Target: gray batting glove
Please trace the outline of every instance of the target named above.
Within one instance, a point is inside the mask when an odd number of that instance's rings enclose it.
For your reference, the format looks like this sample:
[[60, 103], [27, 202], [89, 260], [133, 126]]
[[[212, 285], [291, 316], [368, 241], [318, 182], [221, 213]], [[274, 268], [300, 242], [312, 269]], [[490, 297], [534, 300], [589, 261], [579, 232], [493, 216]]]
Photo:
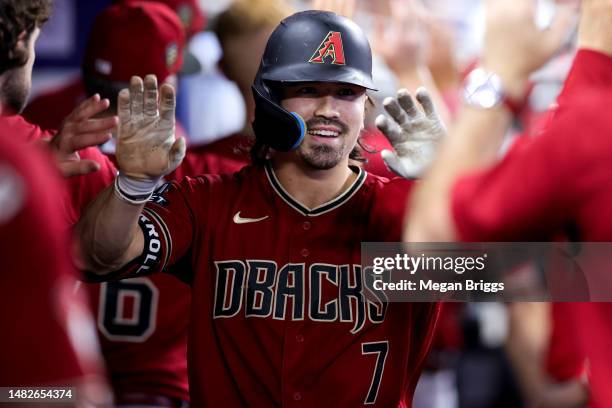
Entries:
[[129, 90], [124, 88], [118, 95], [118, 106], [119, 126], [116, 150], [116, 156], [121, 174], [135, 180], [156, 180], [173, 171], [181, 162], [185, 154], [185, 140], [181, 138], [175, 139], [175, 108], [176, 104], [174, 88], [167, 84], [161, 85], [159, 98], [156, 76], [148, 75], [143, 82], [139, 76], [132, 77]]
[[433, 160], [439, 141], [446, 136], [446, 128], [437, 113], [434, 105], [427, 91], [423, 88], [419, 88], [416, 93], [416, 99], [421, 106], [422, 110], [418, 108], [406, 89], [400, 89], [397, 94], [397, 98], [388, 97], [383, 102], [384, 108], [394, 121], [382, 114], [377, 117], [375, 123], [377, 127], [389, 140], [395, 151], [383, 150], [380, 154], [388, 168], [399, 176], [408, 179], [414, 179], [420, 177]]

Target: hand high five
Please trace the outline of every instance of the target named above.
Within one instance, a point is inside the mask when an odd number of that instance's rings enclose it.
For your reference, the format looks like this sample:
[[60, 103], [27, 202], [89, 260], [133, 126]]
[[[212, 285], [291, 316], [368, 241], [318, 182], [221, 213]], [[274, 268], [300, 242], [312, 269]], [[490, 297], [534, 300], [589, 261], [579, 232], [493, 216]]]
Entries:
[[161, 86], [158, 99], [157, 78], [153, 75], [147, 75], [143, 83], [141, 78], [136, 76], [132, 77], [129, 90], [124, 88], [119, 94], [118, 99], [119, 130], [117, 139], [116, 156], [120, 170], [123, 175], [136, 180], [152, 180], [157, 179], [173, 171], [181, 162], [185, 154], [185, 142], [183, 138], [175, 139], [175, 92], [172, 86], [165, 84]]
[[386, 98], [383, 104], [386, 111], [393, 118], [393, 122], [386, 115], [379, 115], [376, 119], [376, 125], [389, 140], [395, 151], [383, 150], [381, 156], [390, 170], [402, 177], [410, 179], [419, 177], [433, 160], [438, 142], [446, 135], [446, 128], [437, 113], [434, 105], [426, 89], [422, 88], [416, 92], [416, 98], [423, 110], [418, 108], [407, 90], [403, 89], [398, 90], [397, 98]]
[[100, 98], [99, 94], [95, 94], [77, 106], [65, 119], [59, 132], [50, 140], [41, 140], [40, 143], [48, 143], [55, 157], [58, 166], [63, 176], [68, 177], [87, 174], [99, 170], [99, 164], [92, 160], [81, 160], [78, 151], [87, 147], [103, 144], [110, 139], [111, 135], [117, 124], [117, 118], [114, 116], [102, 118], [95, 118], [95, 116], [109, 107], [109, 100]]

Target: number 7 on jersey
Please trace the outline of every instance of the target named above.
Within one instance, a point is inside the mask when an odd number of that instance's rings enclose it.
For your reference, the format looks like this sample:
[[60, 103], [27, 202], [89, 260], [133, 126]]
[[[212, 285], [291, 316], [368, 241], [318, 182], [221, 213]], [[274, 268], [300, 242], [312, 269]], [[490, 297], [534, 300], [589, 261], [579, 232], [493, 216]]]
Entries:
[[376, 342], [362, 343], [362, 355], [372, 354], [376, 354], [377, 356], [376, 362], [370, 387], [367, 395], [364, 404], [374, 404], [377, 398], [381, 382], [389, 346], [388, 341]]

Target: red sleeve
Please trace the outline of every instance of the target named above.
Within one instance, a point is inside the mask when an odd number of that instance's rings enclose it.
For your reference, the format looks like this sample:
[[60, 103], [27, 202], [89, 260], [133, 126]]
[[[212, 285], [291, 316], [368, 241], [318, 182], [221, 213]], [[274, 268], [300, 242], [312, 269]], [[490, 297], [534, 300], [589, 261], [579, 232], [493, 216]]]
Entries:
[[29, 142], [52, 137], [57, 132], [43, 130], [39, 127], [28, 122], [20, 115], [15, 115], [11, 116], [0, 116], [0, 122], [2, 126], [6, 126], [14, 136], [23, 141]]
[[373, 242], [400, 242], [401, 240], [407, 205], [407, 201], [411, 190], [414, 185], [415, 181], [396, 177], [390, 180], [382, 177], [375, 177], [373, 183], [367, 188], [377, 188], [377, 193], [373, 201], [370, 213], [369, 229], [373, 235], [368, 238]]
[[580, 93], [583, 88], [591, 86], [593, 87], [608, 86], [612, 84], [612, 57], [597, 51], [585, 49], [580, 49], [576, 55], [571, 69], [566, 80], [562, 91], [558, 98], [558, 103], [564, 103], [571, 99], [573, 94]]
[[5, 334], [0, 340], [0, 384], [7, 386], [61, 385], [65, 386], [99, 370], [95, 341], [83, 347], [83, 342], [76, 341], [75, 334], [89, 339], [89, 334], [95, 337], [95, 329], [85, 303], [74, 294], [76, 271], [72, 268], [68, 234], [61, 211], [60, 181], [56, 179], [52, 164], [32, 146], [18, 145], [5, 134], [0, 135], [0, 165], [0, 256], [3, 262], [0, 284], [0, 332]]
[[[65, 180], [68, 197], [64, 200], [66, 207], [67, 218], [70, 225], [75, 224], [86, 207], [101, 191], [113, 182], [117, 171], [112, 162], [104, 155], [100, 151], [97, 147], [89, 147], [79, 151], [79, 155], [81, 159], [87, 159], [96, 161], [100, 166], [100, 170], [85, 176], [76, 176]], [[55, 132], [42, 130], [41, 128], [28, 122], [21, 116], [17, 115], [13, 116], [4, 116], [0, 117], [0, 126], [20, 140], [30, 142], [54, 136]]]
[[460, 239], [468, 241], [501, 241], [547, 239], [561, 226], [573, 219], [581, 200], [588, 195], [589, 185], [596, 182], [597, 172], [602, 172], [601, 160], [606, 160], [605, 153], [610, 150], [609, 138], [601, 136], [612, 133], [610, 121], [602, 110], [611, 94], [594, 90], [574, 99], [573, 103], [558, 108], [550, 125], [542, 135], [512, 151], [498, 163], [492, 167], [459, 177], [451, 190], [451, 211]]
[[229, 174], [237, 172], [244, 167], [247, 163], [242, 161], [233, 159], [202, 149], [188, 149], [185, 157], [180, 166], [173, 172], [164, 177], [167, 180], [175, 180], [179, 181], [186, 177], [195, 177], [199, 175], [210, 174]]
[[578, 379], [584, 374], [586, 366], [585, 357], [581, 350], [575, 336], [576, 330], [573, 319], [569, 318], [573, 311], [572, 309], [578, 306], [574, 303], [555, 302], [551, 306], [552, 333], [551, 332], [548, 350], [545, 360], [545, 368], [548, 374], [556, 381], [562, 382], [574, 379]]

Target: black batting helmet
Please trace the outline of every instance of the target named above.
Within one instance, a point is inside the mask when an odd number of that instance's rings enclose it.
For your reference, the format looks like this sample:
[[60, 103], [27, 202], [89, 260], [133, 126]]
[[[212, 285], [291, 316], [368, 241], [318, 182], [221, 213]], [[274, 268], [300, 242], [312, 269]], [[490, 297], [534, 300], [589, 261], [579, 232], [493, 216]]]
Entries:
[[309, 82], [330, 82], [356, 85], [375, 90], [372, 79], [372, 59], [370, 46], [364, 32], [351, 20], [331, 12], [312, 10], [297, 13], [283, 20], [270, 36], [257, 74], [252, 89], [255, 101], [255, 117], [253, 128], [257, 139], [278, 151], [289, 151], [298, 147], [306, 132], [306, 126], [302, 118], [294, 112], [289, 112], [280, 106], [280, 98], [275, 85], [286, 83]]

